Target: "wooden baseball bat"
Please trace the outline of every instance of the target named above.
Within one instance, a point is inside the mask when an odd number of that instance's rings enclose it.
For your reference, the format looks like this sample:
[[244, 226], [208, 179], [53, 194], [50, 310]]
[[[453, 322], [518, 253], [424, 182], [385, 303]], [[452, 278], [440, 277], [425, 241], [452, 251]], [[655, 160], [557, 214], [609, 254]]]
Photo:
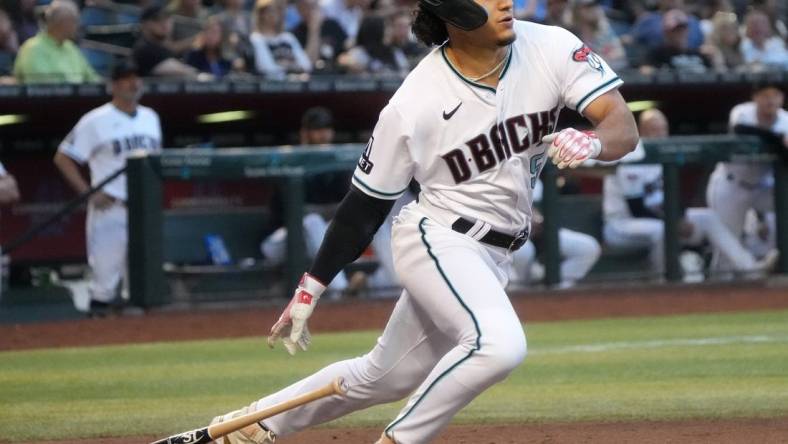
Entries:
[[206, 444], [216, 439], [255, 423], [289, 410], [328, 396], [337, 395], [345, 396], [347, 389], [343, 378], [339, 377], [329, 384], [321, 388], [305, 393], [294, 398], [254, 412], [202, 428], [174, 435], [150, 444]]

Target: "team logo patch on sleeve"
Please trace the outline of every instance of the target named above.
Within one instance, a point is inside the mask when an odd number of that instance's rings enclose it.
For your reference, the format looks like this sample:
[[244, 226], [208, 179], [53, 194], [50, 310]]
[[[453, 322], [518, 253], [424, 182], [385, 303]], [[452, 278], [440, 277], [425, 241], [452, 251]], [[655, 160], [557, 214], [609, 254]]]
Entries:
[[584, 45], [573, 52], [572, 59], [576, 62], [586, 62], [593, 69], [601, 74], [604, 74], [604, 67], [600, 58], [588, 47], [588, 46]]
[[374, 141], [374, 137], [371, 137], [367, 145], [358, 162], [358, 166], [360, 170], [364, 173], [368, 175], [371, 171], [374, 165], [370, 160], [371, 153], [372, 147]]

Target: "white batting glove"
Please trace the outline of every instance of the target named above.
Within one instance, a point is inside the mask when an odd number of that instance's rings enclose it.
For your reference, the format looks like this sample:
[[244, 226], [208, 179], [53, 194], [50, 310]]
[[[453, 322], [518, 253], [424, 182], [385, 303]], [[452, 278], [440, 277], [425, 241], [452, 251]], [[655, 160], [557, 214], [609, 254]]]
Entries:
[[307, 325], [307, 320], [311, 316], [315, 306], [321, 295], [327, 287], [308, 273], [304, 273], [295, 292], [293, 297], [277, 321], [272, 327], [267, 342], [270, 348], [273, 348], [277, 340], [281, 337], [284, 346], [290, 355], [295, 355], [299, 348], [305, 352], [312, 340]]
[[542, 142], [547, 143], [551, 143], [546, 153], [560, 170], [566, 167], [575, 168], [586, 160], [598, 157], [601, 151], [601, 142], [592, 131], [579, 131], [573, 128], [567, 128], [557, 133], [552, 133], [547, 135], [542, 138]]

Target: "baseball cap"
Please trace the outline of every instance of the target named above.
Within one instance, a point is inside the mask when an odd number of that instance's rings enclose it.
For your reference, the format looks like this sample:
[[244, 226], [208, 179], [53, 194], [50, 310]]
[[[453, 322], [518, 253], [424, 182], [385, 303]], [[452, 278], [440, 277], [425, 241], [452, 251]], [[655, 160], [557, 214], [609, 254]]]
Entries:
[[775, 80], [769, 79], [760, 79], [753, 82], [751, 88], [751, 93], [755, 94], [763, 90], [770, 89], [775, 89], [784, 92], [784, 86], [779, 82]]
[[110, 77], [113, 81], [121, 79], [126, 77], [139, 75], [138, 69], [136, 65], [133, 61], [129, 60], [123, 60], [116, 64], [113, 68], [111, 72]]
[[143, 22], [156, 20], [167, 17], [170, 15], [165, 8], [159, 5], [154, 5], [144, 8], [140, 16], [140, 21]]
[[333, 128], [333, 117], [331, 111], [323, 107], [313, 107], [304, 112], [301, 123], [303, 129], [314, 129]]
[[687, 26], [688, 22], [688, 18], [685, 12], [679, 9], [672, 9], [664, 13], [662, 20], [662, 26], [665, 31], [671, 31], [678, 28], [682, 26]]

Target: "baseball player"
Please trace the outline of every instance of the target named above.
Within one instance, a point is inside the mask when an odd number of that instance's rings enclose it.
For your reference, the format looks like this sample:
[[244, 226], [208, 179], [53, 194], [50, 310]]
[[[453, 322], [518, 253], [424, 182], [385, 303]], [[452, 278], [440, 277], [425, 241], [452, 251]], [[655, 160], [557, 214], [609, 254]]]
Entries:
[[[570, 288], [579, 280], [586, 276], [601, 255], [601, 247], [598, 241], [591, 235], [561, 227], [558, 232], [560, 253], [562, 257], [561, 268], [561, 279], [560, 288]], [[541, 222], [541, 216], [536, 209], [533, 209], [532, 226], [532, 233], [527, 243], [513, 254], [513, 265], [510, 277], [512, 281], [524, 283], [531, 282], [532, 278], [530, 271], [536, 263], [536, 246], [533, 241], [537, 236], [537, 224]], [[536, 203], [542, 200], [543, 185], [539, 179], [533, 191], [533, 202]]]
[[[742, 236], [748, 211], [752, 209], [758, 213], [761, 219], [769, 221], [768, 213], [773, 211], [773, 176], [771, 165], [766, 162], [720, 162], [716, 167], [710, 178], [706, 191], [707, 203], [737, 238]], [[755, 86], [751, 101], [737, 105], [730, 111], [729, 126], [731, 131], [736, 132], [757, 133], [766, 134], [782, 142], [783, 146], [788, 150], [788, 111], [784, 110], [784, 93], [778, 86], [766, 83]], [[720, 270], [730, 269], [730, 262], [720, 257], [716, 264]], [[777, 253], [771, 250], [772, 255]], [[770, 227], [773, 232], [775, 227]]]
[[[431, 442], [455, 414], [490, 386], [502, 380], [522, 362], [527, 352], [524, 330], [504, 291], [512, 253], [526, 242], [531, 217], [532, 189], [545, 162], [551, 160], [560, 168], [574, 167], [588, 158], [618, 159], [637, 144], [636, 124], [617, 88], [622, 82], [606, 63], [565, 29], [514, 20], [511, 0], [421, 0], [413, 27], [415, 35], [427, 45], [438, 45], [411, 72], [383, 110], [354, 173], [351, 188], [338, 209], [310, 271], [304, 274], [289, 304], [271, 330], [269, 345], [281, 341], [289, 353], [306, 350], [311, 340], [306, 324], [328, 282], [363, 251], [413, 177], [422, 187], [417, 201], [406, 205], [397, 216], [392, 229], [393, 260], [403, 291], [381, 336], [368, 355], [335, 363], [284, 389], [214, 420], [218, 421], [283, 401], [343, 375], [350, 389], [344, 398], [330, 397], [278, 415], [228, 436], [222, 443], [264, 443], [366, 407], [409, 397], [409, 401], [383, 432], [378, 443], [414, 444]], [[569, 128], [554, 133], [559, 111], [565, 106], [577, 111], [594, 123], [596, 135]]]
[[[162, 143], [162, 135], [159, 118], [155, 111], [138, 103], [144, 87], [135, 67], [128, 63], [122, 63], [115, 67], [111, 75], [112, 101], [85, 114], [60, 145], [53, 161], [70, 186], [79, 194], [87, 192], [91, 187], [82, 175], [79, 166], [87, 164], [90, 172], [90, 184], [95, 185], [125, 166], [127, 153], [136, 150], [159, 151]], [[91, 271], [91, 280], [89, 286], [91, 314], [100, 316], [117, 302], [117, 293], [122, 279], [124, 284], [123, 299], [127, 299], [125, 282], [127, 254], [127, 241], [126, 176], [122, 174], [91, 197], [87, 210], [86, 233], [88, 261]]]
[[[664, 272], [664, 227], [662, 169], [661, 165], [622, 165], [617, 167], [615, 174], [606, 176], [603, 185], [603, 206], [604, 222], [603, 235], [606, 243], [620, 248], [637, 247], [649, 247], [652, 268], [660, 272]], [[744, 248], [740, 241], [722, 222], [715, 212], [708, 208], [688, 208], [680, 224], [681, 241], [685, 245], [696, 246], [707, 240], [716, 252], [730, 260], [736, 270], [744, 272], [765, 270], [773, 266], [777, 256], [770, 255], [759, 262]], [[639, 129], [641, 136], [661, 138], [669, 135], [667, 118], [658, 110], [652, 109], [643, 112], [639, 117]]]
[[[285, 262], [287, 255], [287, 228], [283, 226], [285, 206], [281, 193], [275, 193], [271, 201], [272, 216], [270, 233], [263, 240], [260, 246], [261, 251], [268, 265], [280, 265]], [[334, 204], [340, 201], [350, 179], [347, 173], [327, 173], [308, 178], [305, 188], [307, 193], [305, 199], [308, 204], [321, 205]], [[313, 107], [303, 113], [299, 135], [300, 145], [318, 145], [331, 143], [334, 139], [333, 116], [328, 109], [321, 107]], [[328, 225], [324, 217], [316, 212], [309, 212], [303, 216], [304, 237], [307, 257], [314, 258], [327, 229]], [[343, 273], [339, 273], [328, 285], [338, 295], [348, 287], [348, 280]]]

